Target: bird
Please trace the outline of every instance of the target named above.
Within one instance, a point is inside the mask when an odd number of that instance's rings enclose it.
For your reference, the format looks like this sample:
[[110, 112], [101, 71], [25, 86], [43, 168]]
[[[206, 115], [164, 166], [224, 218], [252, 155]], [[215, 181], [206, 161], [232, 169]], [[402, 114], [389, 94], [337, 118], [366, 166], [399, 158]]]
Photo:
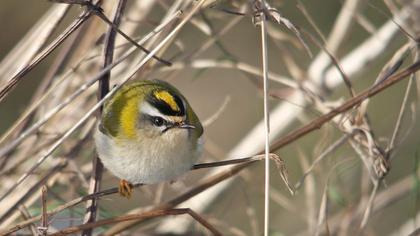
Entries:
[[104, 104], [94, 135], [95, 146], [99, 157], [105, 167], [114, 175], [120, 179], [118, 190], [121, 196], [130, 198], [134, 184], [153, 184], [176, 179], [191, 169], [201, 155], [203, 144], [203, 127], [198, 117], [186, 99], [179, 90], [167, 82], [160, 80], [154, 79], [152, 80], [132, 80], [121, 86]]

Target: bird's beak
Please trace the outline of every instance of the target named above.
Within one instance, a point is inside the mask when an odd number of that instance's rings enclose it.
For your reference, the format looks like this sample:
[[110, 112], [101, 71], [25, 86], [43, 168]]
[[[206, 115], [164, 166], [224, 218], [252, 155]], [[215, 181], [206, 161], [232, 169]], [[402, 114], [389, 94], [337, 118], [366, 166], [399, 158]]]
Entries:
[[173, 128], [189, 129], [195, 129], [196, 127], [192, 125], [188, 124], [181, 122], [183, 123], [174, 123], [173, 125], [166, 127], [167, 128], [163, 130], [162, 133], [164, 133], [169, 130]]
[[184, 123], [182, 123], [177, 126], [178, 128], [187, 129], [195, 129], [196, 127], [192, 125]]

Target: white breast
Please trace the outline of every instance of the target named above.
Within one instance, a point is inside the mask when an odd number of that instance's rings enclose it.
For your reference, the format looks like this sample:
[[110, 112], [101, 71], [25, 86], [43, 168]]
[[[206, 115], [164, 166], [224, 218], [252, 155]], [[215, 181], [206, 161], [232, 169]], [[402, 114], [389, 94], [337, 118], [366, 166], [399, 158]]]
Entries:
[[95, 136], [95, 140], [98, 154], [104, 165], [108, 169], [115, 175], [121, 179], [124, 179], [134, 184], [136, 183], [151, 184], [169, 180], [173, 180], [191, 169], [201, 154], [201, 150], [202, 136], [199, 140], [200, 145], [191, 145], [188, 141], [188, 130], [184, 129], [180, 129], [169, 135], [165, 135], [158, 139], [153, 139], [147, 142], [136, 140], [132, 141], [122, 140], [118, 140], [114, 141], [97, 129]]

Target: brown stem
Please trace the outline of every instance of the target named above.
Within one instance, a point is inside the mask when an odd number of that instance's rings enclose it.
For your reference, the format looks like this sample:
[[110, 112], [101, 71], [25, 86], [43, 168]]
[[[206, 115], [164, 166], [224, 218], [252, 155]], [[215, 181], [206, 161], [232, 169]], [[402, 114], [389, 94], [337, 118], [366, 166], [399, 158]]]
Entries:
[[418, 61], [413, 64], [404, 70], [392, 76], [380, 83], [362, 92], [356, 96], [349, 99], [340, 106], [332, 110], [328, 113], [324, 115], [319, 117], [308, 124], [300, 128], [289, 133], [280, 139], [274, 142], [270, 149], [273, 151], [281, 148], [295, 141], [314, 130], [321, 128], [323, 125], [332, 119], [337, 115], [347, 111], [354, 107], [354, 106], [358, 105], [366, 99], [371, 97], [379, 93], [385, 89], [401, 81], [411, 74], [414, 73], [420, 69], [420, 61]]
[[[112, 64], [115, 44], [116, 34], [116, 30], [121, 22], [121, 20], [126, 4], [127, 0], [120, 0], [118, 3], [115, 14], [112, 24], [112, 27], [110, 27], [106, 36], [104, 46], [104, 68]], [[89, 193], [94, 193], [99, 191], [101, 184], [103, 169], [103, 165], [101, 161], [97, 155], [94, 155], [92, 162], [93, 168], [93, 172], [90, 180]], [[98, 199], [94, 198], [86, 202], [86, 212], [84, 220], [86, 224], [95, 222], [98, 210]], [[102, 100], [103, 98], [109, 91], [110, 72], [103, 75], [99, 80], [98, 89], [98, 101]], [[81, 233], [81, 235], [86, 236], [92, 235], [92, 228], [88, 228]]]
[[48, 228], [48, 224], [47, 207], [47, 188], [44, 184], [41, 189], [41, 193], [42, 209], [41, 228], [38, 230], [40, 230], [42, 235], [45, 236], [47, 235]]
[[[386, 80], [350, 99], [341, 106], [311, 122], [307, 125], [290, 133], [276, 142], [272, 146], [272, 150], [278, 149], [297, 140], [309, 132], [318, 128], [331, 119], [340, 112], [344, 112], [359, 104], [366, 99], [373, 96], [400, 81], [420, 69], [420, 62], [416, 62], [404, 70], [392, 76]], [[154, 210], [170, 209], [200, 193], [224, 180], [229, 178], [250, 165], [255, 162], [247, 162], [243, 164], [240, 164], [213, 176], [203, 181], [192, 189], [169, 201], [161, 204], [155, 207]], [[57, 208], [48, 214], [50, 216], [68, 208], [90, 199], [116, 193], [118, 192], [117, 187], [100, 192], [75, 199]], [[34, 222], [40, 219], [40, 217], [36, 217], [21, 223], [1, 233], [9, 234], [21, 229]], [[130, 222], [126, 222], [129, 224], [114, 229], [106, 234], [116, 234], [145, 220], [145, 219], [141, 220], [137, 220]]]
[[6, 85], [0, 88], [0, 103], [4, 99], [6, 95], [10, 93], [25, 75], [29, 72], [49, 55], [60, 45], [64, 42], [63, 41], [79, 28], [92, 14], [91, 10], [86, 12], [82, 13], [82, 15], [76, 20], [60, 35], [43, 50], [26, 66], [11, 78]]
[[192, 168], [192, 170], [207, 168], [219, 167], [222, 166], [238, 164], [243, 163], [253, 162], [258, 161], [264, 159], [264, 156], [258, 155], [259, 156], [248, 157], [229, 160], [220, 161], [207, 163], [203, 163], [195, 164]]
[[192, 210], [188, 208], [180, 208], [178, 209], [155, 210], [138, 214], [131, 214], [98, 221], [97, 222], [84, 224], [67, 228], [49, 235], [54, 236], [61, 236], [76, 233], [83, 230], [96, 228], [102, 226], [116, 223], [120, 222], [136, 220], [144, 220], [162, 216], [171, 215], [180, 215], [187, 214], [196, 220], [203, 226], [209, 230], [214, 235], [223, 235], [203, 218]]

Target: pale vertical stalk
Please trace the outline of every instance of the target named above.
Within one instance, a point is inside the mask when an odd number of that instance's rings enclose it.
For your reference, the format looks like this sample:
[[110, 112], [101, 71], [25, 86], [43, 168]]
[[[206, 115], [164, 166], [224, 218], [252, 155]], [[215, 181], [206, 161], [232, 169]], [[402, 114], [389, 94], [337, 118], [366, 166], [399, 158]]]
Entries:
[[[118, 28], [121, 22], [122, 16], [125, 9], [126, 4], [127, 0], [120, 0], [116, 5], [112, 23], [112, 25], [110, 25], [104, 41], [104, 63], [103, 67], [105, 68], [111, 64], [114, 58], [115, 42]], [[94, 193], [99, 191], [101, 187], [102, 176], [104, 167], [98, 155], [94, 154], [92, 162], [92, 172], [90, 180], [90, 184], [88, 190], [89, 193]], [[99, 206], [99, 200], [93, 199], [88, 201], [86, 205], [86, 211], [83, 223], [90, 223], [95, 222], [97, 217]], [[108, 73], [104, 74], [98, 82], [98, 90], [97, 94], [99, 102], [109, 91], [111, 72], [109, 71]], [[93, 234], [93, 229], [86, 229], [81, 232], [81, 236], [89, 236]], [[103, 111], [101, 106], [100, 113]], [[100, 118], [100, 114], [98, 114], [98, 119]], [[112, 4], [110, 7], [114, 7]]]
[[[268, 236], [269, 220], [269, 199], [270, 177], [269, 173], [270, 169], [269, 146], [269, 134], [270, 130], [269, 125], [268, 97], [268, 63], [267, 48], [266, 17], [264, 11], [261, 14], [261, 20], [260, 24], [261, 30], [262, 55], [263, 68], [264, 98], [264, 115], [265, 137], [265, 175], [264, 198], [264, 235]], [[264, 7], [265, 5], [264, 0], [260, 1]]]
[[65, 140], [87, 120], [88, 120], [93, 113], [115, 92], [115, 90], [119, 88], [118, 86], [112, 89], [107, 95], [92, 108], [74, 125], [68, 130], [48, 149], [42, 157], [38, 159], [36, 163], [18, 179], [14, 185], [7, 190], [6, 191], [0, 198], [0, 202], [2, 201], [12, 192], [29, 176], [59, 147]]
[[[193, 8], [171, 32], [152, 50], [146, 56], [136, 67], [132, 69], [128, 75], [123, 78], [121, 84], [116, 86], [105, 96], [90, 110], [81, 119], [50, 147], [42, 157], [38, 159], [36, 163], [24, 174], [18, 179], [16, 183], [5, 192], [0, 198], [0, 202], [6, 198], [9, 194], [29, 176], [61, 145], [64, 140], [65, 140], [77, 129], [110, 97], [114, 94], [116, 90], [122, 86], [140, 70], [161, 48], [185, 25], [195, 12], [197, 12], [205, 1], [206, 0], [200, 0]], [[107, 72], [100, 72], [100, 76]], [[111, 69], [112, 67], [110, 64], [109, 66]], [[178, 16], [179, 12], [175, 15]]]
[[[340, 60], [344, 71], [351, 79], [357, 79], [355, 74], [365, 71], [368, 67], [367, 65], [378, 59], [398, 34], [398, 28], [391, 19], [380, 27], [378, 31], [352, 50]], [[295, 90], [287, 99], [288, 102], [283, 102], [278, 105], [271, 111], [270, 116], [272, 120], [278, 120], [282, 122], [276, 122], [270, 127], [272, 136], [276, 137], [285, 132], [285, 131], [295, 119], [301, 115], [304, 110], [302, 108], [308, 105], [308, 101], [300, 90]], [[231, 149], [227, 155], [227, 159], [237, 158], [236, 157], [253, 155], [259, 152], [263, 148], [264, 123], [261, 119], [235, 147]], [[199, 212], [203, 211], [213, 204], [218, 197], [232, 185], [232, 179], [220, 183], [208, 189], [203, 193], [181, 204], [179, 207], [190, 207]], [[304, 82], [304, 86], [317, 85], [317, 94], [322, 94], [321, 88], [326, 88], [333, 90], [340, 86], [343, 82], [335, 66], [325, 69], [325, 75], [318, 78], [313, 74], [309, 73], [310, 81]], [[191, 222], [189, 219], [181, 218], [171, 219], [162, 221], [159, 227], [160, 232], [176, 232], [181, 234], [185, 234]], [[393, 18], [399, 22], [407, 20], [410, 12], [408, 7], [405, 7]], [[210, 173], [210, 175], [226, 169], [220, 168]], [[299, 106], [294, 105], [299, 103]]]
[[0, 62], [0, 82], [2, 85], [8, 81], [15, 74], [29, 63], [43, 47], [57, 28], [67, 13], [71, 5], [63, 4], [56, 4], [51, 6], [43, 16], [35, 24], [28, 32], [4, 58]]

